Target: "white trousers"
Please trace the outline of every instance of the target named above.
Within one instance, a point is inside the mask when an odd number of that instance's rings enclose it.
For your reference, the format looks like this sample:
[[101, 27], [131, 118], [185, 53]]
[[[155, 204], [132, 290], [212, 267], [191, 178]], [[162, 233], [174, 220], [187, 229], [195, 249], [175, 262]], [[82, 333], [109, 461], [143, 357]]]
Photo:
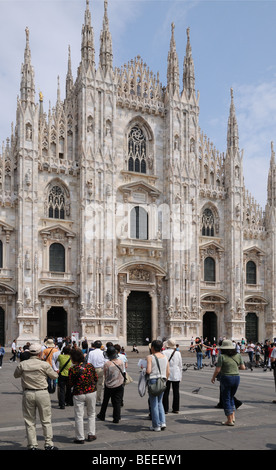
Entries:
[[88, 394], [74, 395], [73, 398], [74, 406], [75, 426], [76, 440], [85, 440], [84, 431], [84, 410], [85, 404], [87, 409], [88, 427], [87, 431], [88, 435], [90, 434], [95, 435], [95, 431], [96, 425], [95, 427], [96, 407], [96, 391]]

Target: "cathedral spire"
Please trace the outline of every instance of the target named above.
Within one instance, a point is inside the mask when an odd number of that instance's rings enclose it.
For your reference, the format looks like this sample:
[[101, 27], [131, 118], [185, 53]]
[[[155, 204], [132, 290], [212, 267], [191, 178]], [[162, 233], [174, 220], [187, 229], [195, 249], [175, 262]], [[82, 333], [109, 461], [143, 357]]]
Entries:
[[100, 39], [100, 65], [105, 72], [108, 67], [112, 68], [113, 63], [112, 40], [111, 35], [109, 29], [109, 23], [107, 11], [108, 3], [108, 1], [106, 0], [104, 2], [104, 9], [103, 28], [101, 32]]
[[70, 44], [68, 47], [68, 66], [66, 78], [66, 97], [68, 98], [73, 86], [73, 79], [71, 63], [71, 53]]
[[234, 103], [233, 90], [231, 87], [231, 97], [230, 112], [228, 121], [227, 142], [227, 148], [229, 149], [233, 149], [238, 150], [239, 148], [239, 136], [236, 115]]
[[26, 102], [35, 103], [35, 91], [34, 76], [34, 72], [33, 68], [31, 64], [31, 54], [29, 42], [29, 30], [27, 26], [25, 30], [26, 36], [26, 45], [24, 55], [24, 62], [21, 68], [21, 84], [20, 88], [21, 96], [21, 101]]
[[190, 28], [187, 28], [186, 33], [187, 31], [187, 35], [186, 56], [184, 57], [183, 72], [183, 89], [186, 90], [189, 98], [191, 95], [195, 90], [195, 81], [194, 64], [192, 56], [192, 51], [190, 41]]
[[271, 206], [276, 207], [276, 170], [275, 157], [274, 144], [275, 143], [271, 142], [271, 155], [269, 172], [268, 176], [267, 191], [267, 202], [269, 206]]
[[175, 26], [173, 22], [171, 25], [171, 32], [170, 49], [168, 54], [167, 67], [167, 85], [169, 92], [175, 93], [176, 92], [180, 93], [179, 92], [179, 65], [174, 35], [174, 32]]
[[94, 38], [94, 34], [93, 29], [91, 25], [91, 14], [89, 8], [89, 0], [86, 0], [85, 20], [84, 24], [82, 28], [82, 40], [81, 53], [82, 63], [85, 67], [87, 69], [90, 63], [95, 68], [95, 59]]

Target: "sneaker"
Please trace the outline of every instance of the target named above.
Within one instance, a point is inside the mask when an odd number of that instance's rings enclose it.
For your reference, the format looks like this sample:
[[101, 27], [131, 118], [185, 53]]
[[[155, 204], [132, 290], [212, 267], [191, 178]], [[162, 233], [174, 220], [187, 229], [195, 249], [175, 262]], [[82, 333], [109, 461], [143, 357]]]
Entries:
[[151, 426], [150, 429], [152, 431], [156, 431], [157, 432], [161, 431], [161, 427], [155, 427]]
[[166, 429], [166, 425], [167, 424], [163, 423], [159, 426], [161, 427], [161, 431], [162, 431]]
[[44, 448], [44, 450], [48, 450], [46, 451], [51, 450], [58, 450], [58, 448], [52, 445], [46, 445]]

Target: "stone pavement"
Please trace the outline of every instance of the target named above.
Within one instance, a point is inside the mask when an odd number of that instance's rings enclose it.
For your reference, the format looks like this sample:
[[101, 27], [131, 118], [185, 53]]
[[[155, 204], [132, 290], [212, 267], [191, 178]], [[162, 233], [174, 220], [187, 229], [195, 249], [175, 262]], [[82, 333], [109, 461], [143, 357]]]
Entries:
[[[214, 370], [210, 366], [210, 360], [204, 359], [204, 366], [202, 370], [194, 370], [195, 354], [187, 351], [182, 352], [183, 364], [187, 363], [191, 366], [184, 372], [180, 388], [180, 414], [167, 414], [167, 430], [157, 433], [149, 430], [149, 426], [147, 396], [141, 398], [136, 387], [139, 375], [138, 360], [147, 356], [147, 347], [140, 349], [139, 354], [133, 353], [127, 349], [129, 363], [128, 372], [135, 381], [125, 387], [124, 407], [122, 409], [122, 418], [119, 424], [112, 424], [112, 406], [109, 406], [105, 423], [97, 420], [96, 425], [97, 440], [83, 445], [74, 444], [74, 416], [72, 407], [68, 407], [64, 410], [59, 410], [56, 393], [52, 397], [52, 420], [55, 446], [62, 451], [71, 450], [87, 450], [91, 462], [91, 456], [111, 456], [122, 455], [135, 457], [143, 451], [148, 455], [157, 454], [168, 454], [180, 459], [184, 451], [276, 450], [276, 427], [275, 422], [276, 404], [271, 403], [275, 396], [273, 373], [269, 371], [265, 372], [261, 369], [241, 371], [241, 383], [236, 397], [244, 402], [237, 412], [235, 427], [224, 427], [221, 423], [224, 419], [223, 410], [214, 408], [218, 401], [219, 391], [218, 381], [214, 386], [210, 381]], [[14, 379], [13, 374], [16, 364], [8, 362], [10, 355], [7, 351], [0, 374], [1, 412], [0, 423], [0, 450], [26, 450], [26, 439], [21, 407], [21, 386], [20, 379]], [[43, 436], [39, 419], [37, 428], [39, 447], [43, 449]], [[199, 393], [192, 392], [200, 387]], [[184, 463], [176, 460], [175, 464]], [[105, 464], [101, 461], [93, 463]], [[161, 462], [145, 462], [155, 464]]]

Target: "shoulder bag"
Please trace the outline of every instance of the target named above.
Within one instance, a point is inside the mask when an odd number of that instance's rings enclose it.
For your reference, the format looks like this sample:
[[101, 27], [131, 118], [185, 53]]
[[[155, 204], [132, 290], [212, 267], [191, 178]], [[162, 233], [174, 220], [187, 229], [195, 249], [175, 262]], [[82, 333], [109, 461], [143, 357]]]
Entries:
[[123, 372], [121, 369], [115, 362], [111, 361], [120, 371], [124, 379], [124, 381], [123, 385], [127, 385], [132, 382], [133, 382], [133, 380], [127, 372]]
[[155, 396], [160, 396], [166, 389], [166, 378], [162, 377], [161, 375], [161, 371], [158, 359], [154, 354], [154, 356], [156, 360], [159, 371], [160, 376], [158, 377], [157, 378], [155, 383], [150, 383], [150, 380], [148, 383], [148, 390], [150, 395]]

